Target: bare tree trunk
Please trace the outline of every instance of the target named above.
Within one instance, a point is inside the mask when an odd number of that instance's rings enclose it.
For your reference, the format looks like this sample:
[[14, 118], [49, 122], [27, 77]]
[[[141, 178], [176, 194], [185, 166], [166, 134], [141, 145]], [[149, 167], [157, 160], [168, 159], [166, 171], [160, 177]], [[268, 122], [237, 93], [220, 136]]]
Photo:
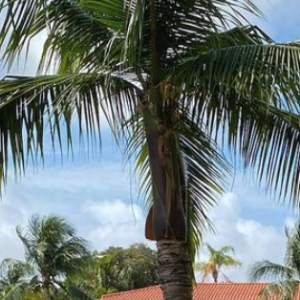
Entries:
[[191, 277], [191, 272], [190, 267], [189, 256], [187, 252], [187, 247], [185, 242], [183, 242], [172, 240], [161, 240], [157, 242], [158, 255], [160, 284], [164, 296], [164, 300], [193, 300], [193, 289]]

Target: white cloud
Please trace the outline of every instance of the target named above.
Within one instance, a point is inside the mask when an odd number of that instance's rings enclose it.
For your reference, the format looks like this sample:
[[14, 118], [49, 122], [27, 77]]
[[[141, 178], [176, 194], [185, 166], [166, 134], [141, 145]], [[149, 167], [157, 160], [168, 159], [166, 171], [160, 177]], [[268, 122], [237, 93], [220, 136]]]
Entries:
[[[96, 249], [102, 250], [112, 245], [126, 247], [134, 243], [140, 242], [147, 243], [144, 237], [144, 224], [145, 216], [142, 209], [138, 205], [127, 203], [121, 200], [112, 200], [114, 201], [88, 202], [83, 204], [82, 208], [83, 212], [87, 213], [88, 218], [90, 215], [95, 221], [95, 226], [91, 228], [88, 234], [88, 238]], [[154, 246], [153, 242], [151, 246]]]
[[141, 208], [135, 204], [127, 204], [121, 200], [117, 200], [113, 201], [106, 201], [86, 203], [83, 206], [83, 211], [88, 213], [96, 219], [99, 223], [103, 224], [107, 224], [107, 223], [115, 225], [125, 223], [130, 223], [135, 220], [137, 222], [141, 221], [144, 217]]
[[22, 222], [26, 219], [26, 215], [21, 205], [16, 207], [15, 207], [13, 203], [8, 202], [4, 202], [0, 202], [0, 260], [6, 257], [9, 257], [21, 259], [23, 256], [23, 249], [22, 244], [16, 234], [15, 227], [16, 222]]
[[[102, 250], [110, 246], [127, 246], [136, 242], [146, 242], [144, 235], [144, 229], [145, 215], [143, 210], [138, 204], [134, 194], [131, 203], [128, 173], [121, 168], [121, 162], [117, 159], [113, 161], [105, 159], [101, 162], [92, 161], [86, 165], [78, 164], [73, 165], [68, 163], [63, 166], [52, 166], [36, 173], [30, 173], [19, 183], [9, 185], [0, 206], [0, 260], [8, 256], [20, 258], [24, 250], [15, 233], [15, 226], [20, 225], [24, 226], [31, 214], [36, 213], [43, 215], [54, 213], [63, 216], [73, 224], [78, 230], [79, 235], [90, 241], [92, 247], [98, 250]], [[285, 245], [284, 226], [293, 224], [295, 220], [267, 200], [263, 201], [262, 197], [249, 182], [246, 184], [237, 176], [234, 192], [225, 194], [218, 207], [209, 212], [216, 229], [216, 234], [207, 233], [204, 241], [217, 248], [226, 245], [231, 245], [235, 248], [237, 257], [244, 263], [243, 268], [229, 270], [225, 272], [231, 280], [242, 281], [247, 281], [246, 271], [251, 263], [266, 258], [280, 263], [284, 253]], [[257, 212], [267, 211], [267, 207], [274, 218], [267, 218]], [[206, 259], [206, 253], [201, 253], [201, 259]], [[148, 246], [155, 247], [155, 243], [149, 242]], [[251, 209], [252, 211], [250, 215], [245, 214]]]
[[19, 183], [13, 183], [12, 177], [9, 180], [9, 184], [0, 203], [0, 260], [8, 256], [20, 258], [24, 250], [16, 235], [15, 230], [16, 225], [25, 226], [31, 215], [37, 213], [41, 215], [56, 214], [65, 218], [78, 230], [78, 234], [91, 242], [91, 246], [96, 249], [101, 250], [112, 245], [127, 246], [135, 242], [145, 241], [144, 236], [144, 221], [145, 217], [142, 208], [138, 206], [136, 192], [130, 181], [127, 171], [122, 168], [122, 163], [115, 153], [113, 158], [106, 157], [99, 161], [93, 160], [85, 164], [77, 162], [76, 164], [67, 163], [62, 166], [51, 166], [37, 172], [28, 171], [25, 177]]
[[[243, 264], [242, 268], [224, 270], [224, 273], [228, 276], [230, 280], [237, 281], [248, 281], [247, 272], [250, 265], [257, 261], [264, 259], [268, 259], [275, 262], [282, 263], [285, 250], [285, 237], [283, 227], [277, 227], [270, 225], [264, 225], [256, 219], [246, 219], [241, 216], [242, 208], [242, 203], [235, 194], [229, 193], [224, 196], [217, 208], [212, 211], [211, 216], [213, 222], [217, 230], [216, 234], [210, 233], [205, 235], [204, 241], [210, 244], [215, 248], [219, 248], [225, 245], [229, 245], [234, 247], [236, 252], [236, 256]], [[206, 251], [200, 253], [200, 260], [204, 260], [208, 257]], [[286, 222], [282, 219], [282, 226]], [[200, 275], [197, 277], [200, 279]]]
[[297, 222], [296, 218], [292, 217], [288, 217], [285, 221], [285, 226], [288, 228], [294, 228], [296, 222]]

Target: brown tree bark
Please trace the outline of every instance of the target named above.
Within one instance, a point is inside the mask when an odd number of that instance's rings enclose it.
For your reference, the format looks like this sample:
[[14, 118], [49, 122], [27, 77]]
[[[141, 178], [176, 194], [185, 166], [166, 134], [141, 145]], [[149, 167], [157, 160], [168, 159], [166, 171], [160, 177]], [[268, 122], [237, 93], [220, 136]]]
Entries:
[[[157, 241], [160, 283], [163, 292], [164, 300], [193, 300], [193, 290], [188, 249], [186, 241], [186, 224], [181, 191], [180, 172], [180, 165], [176, 146], [175, 135], [159, 118], [155, 118], [155, 113], [145, 108], [144, 113], [145, 127], [146, 131], [150, 165], [153, 184], [153, 205], [146, 220], [146, 238]], [[161, 96], [157, 93], [154, 98]]]
[[214, 279], [214, 283], [218, 283], [218, 270], [216, 269], [214, 269], [212, 273], [213, 279]]
[[164, 296], [164, 300], [193, 300], [193, 289], [191, 277], [191, 272], [190, 267], [189, 256], [187, 252], [187, 246], [185, 242], [183, 242], [172, 240], [161, 240], [157, 242], [158, 255], [160, 284]]

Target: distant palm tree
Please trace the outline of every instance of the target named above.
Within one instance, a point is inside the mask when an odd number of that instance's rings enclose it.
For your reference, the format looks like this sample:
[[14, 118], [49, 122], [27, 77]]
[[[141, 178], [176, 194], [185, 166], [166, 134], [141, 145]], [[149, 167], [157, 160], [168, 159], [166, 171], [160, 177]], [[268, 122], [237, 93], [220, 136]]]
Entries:
[[267, 260], [257, 262], [249, 269], [249, 277], [254, 281], [263, 280], [269, 280], [273, 281], [264, 288], [261, 293], [262, 298], [269, 299], [272, 297], [272, 299], [287, 300], [295, 299], [297, 289], [300, 283], [300, 222], [298, 222], [293, 229], [286, 228], [286, 234], [287, 240], [286, 251], [283, 265], [274, 263]]
[[28, 227], [24, 229], [17, 227], [17, 233], [25, 248], [25, 255], [26, 263], [12, 259], [5, 259], [1, 265], [1, 276], [6, 282], [6, 291], [3, 296], [4, 300], [19, 300], [25, 292], [30, 290], [43, 292], [46, 299], [55, 299], [59, 293], [66, 293], [68, 298], [72, 297], [76, 299], [89, 299], [83, 292], [72, 286], [64, 286], [63, 279], [67, 276], [81, 270], [89, 260], [90, 256], [86, 243], [83, 239], [76, 237], [74, 229], [63, 219], [56, 216], [41, 218], [38, 216], [33, 216], [30, 221]]
[[127, 157], [135, 160], [147, 204], [146, 237], [157, 242], [159, 262], [160, 281], [165, 300], [192, 300], [191, 266], [207, 221], [206, 210], [218, 200], [228, 168], [223, 152], [229, 146], [234, 157], [244, 159], [244, 166], [256, 169], [260, 181], [264, 179], [280, 196], [291, 195], [295, 204], [299, 204], [300, 136], [299, 116], [300, 66], [300, 43], [277, 43], [256, 26], [251, 26], [244, 17], [248, 14], [262, 15], [252, 0], [25, 0], [0, 0], [0, 46], [3, 59], [9, 66], [18, 60], [21, 49], [28, 49], [33, 38], [40, 35], [46, 36], [38, 74], [34, 77], [9, 76], [0, 83], [0, 179], [5, 183], [10, 156], [17, 171], [23, 172], [28, 154], [36, 161], [43, 156], [46, 131], [50, 132], [51, 141], [63, 146], [63, 138], [72, 145], [72, 120], [76, 120], [81, 137], [85, 132], [93, 142], [100, 132], [102, 117], [106, 118], [116, 137], [125, 139]]
[[196, 264], [196, 270], [198, 270], [202, 272], [203, 276], [203, 282], [208, 275], [212, 275], [213, 278], [215, 283], [217, 283], [221, 269], [225, 267], [235, 267], [243, 265], [237, 260], [233, 257], [228, 254], [231, 253], [229, 252], [234, 253], [234, 248], [230, 246], [225, 246], [218, 250], [215, 249], [211, 246], [207, 244], [207, 248], [209, 252], [209, 257], [208, 261]]

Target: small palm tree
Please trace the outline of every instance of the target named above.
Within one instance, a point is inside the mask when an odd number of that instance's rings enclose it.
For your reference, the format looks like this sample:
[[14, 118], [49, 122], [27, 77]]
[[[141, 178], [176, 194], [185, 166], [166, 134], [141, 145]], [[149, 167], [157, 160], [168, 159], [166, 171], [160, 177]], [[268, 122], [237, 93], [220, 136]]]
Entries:
[[29, 49], [32, 39], [41, 34], [46, 35], [38, 74], [33, 77], [8, 76], [0, 84], [0, 180], [6, 183], [8, 160], [11, 156], [16, 171], [23, 172], [28, 154], [36, 161], [43, 157], [45, 129], [50, 130], [51, 142], [63, 145], [62, 138], [72, 145], [72, 120], [76, 119], [81, 135], [86, 132], [94, 141], [100, 130], [102, 117], [106, 118], [117, 138], [124, 138], [128, 158], [135, 159], [149, 213], [146, 219], [146, 237], [157, 242], [161, 285], [165, 300], [192, 300], [191, 266], [207, 220], [207, 208], [216, 203], [223, 186], [223, 180], [229, 168], [222, 150], [230, 148], [234, 157], [244, 159], [244, 166], [256, 170], [259, 180], [264, 180], [283, 198], [288, 194], [298, 205], [300, 192], [300, 141], [299, 102], [300, 80], [300, 43], [277, 43], [260, 29], [249, 24], [245, 18], [248, 13], [262, 15], [252, 0], [18, 0], [0, 0], [0, 46], [3, 59], [9, 66], [16, 61], [22, 49]]
[[217, 283], [220, 272], [222, 268], [231, 267], [237, 267], [242, 265], [240, 261], [237, 260], [233, 257], [229, 255], [230, 252], [234, 254], [234, 248], [230, 246], [225, 246], [218, 250], [215, 249], [211, 246], [207, 244], [207, 248], [209, 252], [209, 257], [208, 261], [196, 264], [196, 270], [198, 270], [202, 272], [203, 276], [203, 281], [208, 277], [206, 276], [212, 275], [213, 278], [215, 283]]
[[[30, 221], [28, 227], [24, 229], [17, 227], [17, 233], [25, 248], [25, 256], [26, 262], [23, 262], [11, 259], [5, 259], [1, 265], [1, 271], [2, 277], [6, 282], [7, 289], [4, 295], [3, 299], [8, 300], [17, 300], [28, 291], [41, 291], [45, 294], [45, 299], [54, 299], [59, 293], [64, 292], [70, 297], [81, 299], [85, 294], [73, 286], [65, 286], [63, 280], [65, 277], [81, 270], [89, 260], [90, 256], [86, 243], [83, 239], [76, 237], [74, 229], [63, 219], [56, 216], [41, 218], [38, 216], [33, 216]], [[85, 299], [90, 299], [86, 296]]]
[[254, 282], [262, 279], [274, 281], [264, 288], [261, 293], [262, 298], [268, 299], [272, 298], [282, 300], [288, 300], [295, 299], [297, 290], [299, 288], [300, 280], [300, 222], [298, 222], [293, 229], [286, 228], [286, 234], [287, 240], [286, 251], [283, 265], [274, 263], [267, 260], [257, 262], [249, 269], [249, 276]]

